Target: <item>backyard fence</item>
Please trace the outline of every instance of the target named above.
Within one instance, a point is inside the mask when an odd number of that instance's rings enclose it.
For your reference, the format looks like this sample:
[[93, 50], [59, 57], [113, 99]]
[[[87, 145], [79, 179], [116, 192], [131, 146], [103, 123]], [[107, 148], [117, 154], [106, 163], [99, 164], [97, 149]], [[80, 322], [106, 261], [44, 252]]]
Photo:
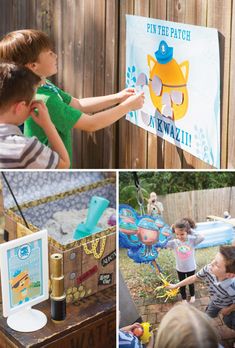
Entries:
[[190, 217], [196, 222], [201, 222], [206, 221], [206, 217], [209, 215], [223, 217], [224, 211], [228, 211], [232, 217], [235, 217], [235, 187], [227, 187], [229, 188], [210, 189], [204, 190], [200, 190], [184, 192], [169, 194], [162, 196], [158, 196], [159, 201], [163, 202], [164, 210], [164, 220], [170, 225], [174, 223], [178, 220], [185, 217]]
[[[132, 14], [190, 24], [200, 25], [217, 28], [220, 34], [221, 102], [221, 168], [235, 168], [235, 140], [234, 136], [235, 126], [235, 27], [233, 21], [235, 17], [235, 2], [231, 0], [63, 0], [0, 0], [1, 19], [0, 28], [1, 35], [13, 30], [25, 28], [35, 28], [43, 30], [48, 33], [54, 42], [55, 50], [58, 55], [59, 72], [56, 78], [58, 85], [76, 97], [80, 98], [114, 93], [125, 87], [125, 14]], [[92, 134], [74, 130], [74, 168], [210, 168], [208, 165], [158, 137], [143, 130], [122, 119], [119, 123]]]

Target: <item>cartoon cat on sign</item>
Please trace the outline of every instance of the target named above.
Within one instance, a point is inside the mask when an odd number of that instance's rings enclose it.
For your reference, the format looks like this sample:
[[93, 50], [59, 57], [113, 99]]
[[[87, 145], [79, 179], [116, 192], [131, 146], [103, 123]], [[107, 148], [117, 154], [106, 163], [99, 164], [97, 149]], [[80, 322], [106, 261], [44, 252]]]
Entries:
[[178, 120], [184, 117], [188, 108], [188, 95], [187, 86], [189, 70], [189, 62], [185, 61], [180, 64], [173, 58], [173, 47], [169, 47], [163, 39], [159, 45], [159, 47], [155, 54], [156, 59], [150, 55], [147, 55], [147, 59], [150, 72], [149, 81], [144, 73], [141, 73], [138, 77], [136, 85], [144, 85], [148, 83], [151, 99], [156, 109], [160, 114], [173, 120]]

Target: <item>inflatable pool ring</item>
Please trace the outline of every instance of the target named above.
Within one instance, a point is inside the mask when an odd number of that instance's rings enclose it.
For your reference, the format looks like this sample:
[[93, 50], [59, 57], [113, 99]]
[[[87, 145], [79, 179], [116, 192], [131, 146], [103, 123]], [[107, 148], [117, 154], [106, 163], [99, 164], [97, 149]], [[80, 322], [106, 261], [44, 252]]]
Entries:
[[216, 246], [226, 244], [230, 244], [234, 238], [234, 233], [232, 225], [226, 222], [222, 221], [211, 221], [207, 222], [197, 223], [196, 226], [195, 233], [199, 233], [203, 235], [204, 239], [201, 243], [196, 246], [196, 250], [197, 249]]

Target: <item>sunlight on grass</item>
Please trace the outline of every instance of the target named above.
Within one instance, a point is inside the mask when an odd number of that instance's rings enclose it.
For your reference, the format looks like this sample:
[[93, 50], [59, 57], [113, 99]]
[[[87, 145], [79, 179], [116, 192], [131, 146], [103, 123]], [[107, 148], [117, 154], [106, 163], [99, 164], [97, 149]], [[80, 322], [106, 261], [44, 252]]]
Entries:
[[[120, 249], [119, 262], [122, 273], [130, 292], [133, 299], [137, 300], [141, 298], [156, 298], [156, 294], [154, 290], [159, 286], [163, 285], [156, 273], [155, 269], [149, 264], [137, 264], [127, 256], [127, 249]], [[165, 276], [170, 276], [170, 280], [173, 284], [178, 281], [177, 274], [175, 267], [175, 261], [174, 252], [169, 249], [165, 249], [159, 251], [159, 256], [156, 260]], [[210, 247], [196, 250], [197, 271], [212, 260], [219, 249], [219, 247]], [[161, 299], [157, 302], [163, 302]]]

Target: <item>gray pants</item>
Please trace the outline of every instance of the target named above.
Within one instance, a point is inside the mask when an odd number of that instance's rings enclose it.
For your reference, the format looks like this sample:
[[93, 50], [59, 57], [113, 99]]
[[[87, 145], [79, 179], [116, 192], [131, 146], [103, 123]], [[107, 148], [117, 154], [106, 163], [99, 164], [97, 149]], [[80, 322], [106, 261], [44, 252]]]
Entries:
[[[217, 317], [221, 309], [221, 308], [218, 307], [211, 302], [210, 302], [207, 307], [206, 310], [207, 315], [213, 318]], [[230, 315], [225, 315], [223, 318], [224, 323], [230, 328], [234, 330], [235, 330], [235, 311], [234, 311], [229, 314]]]

